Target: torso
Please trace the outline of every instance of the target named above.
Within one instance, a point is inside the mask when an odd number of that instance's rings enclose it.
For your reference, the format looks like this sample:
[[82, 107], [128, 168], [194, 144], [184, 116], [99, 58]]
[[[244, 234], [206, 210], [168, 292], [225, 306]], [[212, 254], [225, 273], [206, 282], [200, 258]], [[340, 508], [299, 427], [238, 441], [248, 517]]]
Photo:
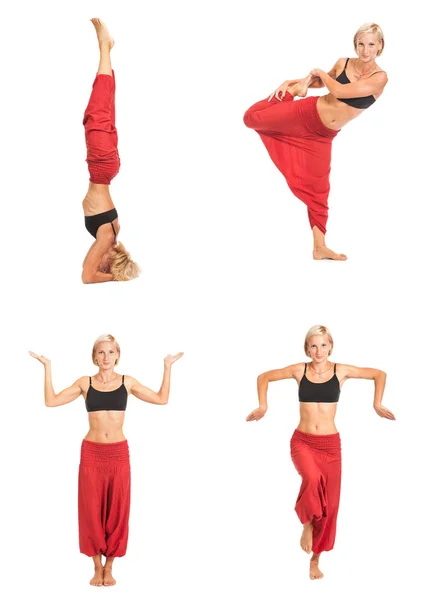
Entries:
[[109, 192], [109, 186], [104, 184], [94, 184], [90, 182], [88, 191], [83, 201], [83, 206], [84, 216], [91, 216], [111, 210], [115, 207]]
[[[125, 410], [99, 410], [101, 411], [88, 412], [89, 430], [84, 439], [90, 441], [101, 443], [110, 443], [122, 441], [126, 439], [123, 432], [123, 427], [125, 416]], [[117, 374], [117, 378], [100, 388], [100, 384], [92, 379], [92, 387], [100, 393], [109, 392], [119, 389], [122, 384], [122, 376]], [[90, 385], [88, 376], [82, 390], [84, 399], [87, 400], [87, 395]]]
[[[335, 419], [337, 408], [337, 402], [315, 402], [309, 401], [307, 402], [299, 402], [300, 408], [300, 421], [297, 429], [305, 433], [320, 435], [327, 435], [337, 433], [337, 429], [335, 423]], [[332, 363], [328, 378], [322, 380], [308, 368], [305, 373], [300, 367], [298, 376], [296, 378], [299, 388], [304, 377], [311, 383], [318, 386], [328, 384], [333, 390], [336, 384], [340, 390], [342, 384], [334, 370], [334, 364]]]
[[[326, 127], [335, 130], [339, 130], [352, 120], [362, 113], [364, 109], [358, 109], [348, 105], [340, 101], [330, 93], [319, 97], [317, 104], [317, 108], [320, 118]], [[346, 75], [351, 83], [355, 83], [359, 79], [352, 66], [350, 59], [346, 69]], [[334, 79], [340, 76], [345, 68], [344, 64], [340, 64]], [[377, 93], [374, 96], [376, 100], [382, 95]], [[376, 64], [376, 70], [381, 70]]]

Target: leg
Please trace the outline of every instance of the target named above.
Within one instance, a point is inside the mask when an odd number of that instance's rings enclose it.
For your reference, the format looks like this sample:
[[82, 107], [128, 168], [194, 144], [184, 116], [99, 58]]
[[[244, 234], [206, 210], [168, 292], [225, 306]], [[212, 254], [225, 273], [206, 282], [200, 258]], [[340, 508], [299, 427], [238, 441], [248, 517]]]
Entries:
[[85, 457], [82, 457], [82, 465], [80, 463], [78, 485], [78, 508], [79, 538], [80, 552], [91, 557], [101, 556], [105, 552], [106, 546], [104, 526], [105, 498], [107, 491], [105, 487], [105, 481], [103, 468], [96, 466], [84, 464]]
[[114, 559], [115, 558], [107, 558], [104, 566], [103, 573], [103, 585], [106, 586], [112, 586], [116, 584], [116, 581], [112, 575], [112, 567]]
[[338, 254], [326, 247], [325, 240], [325, 235], [315, 224], [312, 229], [314, 243], [313, 254], [313, 258], [316, 260], [328, 259], [333, 260], [343, 261], [347, 260], [347, 256], [344, 254]]
[[90, 581], [90, 585], [97, 586], [102, 586], [103, 584], [103, 571], [102, 558], [101, 554], [92, 557], [93, 559], [95, 571], [93, 578]]
[[310, 579], [322, 579], [324, 575], [321, 570], [320, 570], [318, 565], [319, 563], [320, 554], [316, 554], [314, 553], [311, 559], [310, 564]]
[[114, 41], [103, 22], [97, 18], [90, 19], [91, 20], [96, 30], [100, 52], [100, 60], [97, 74], [104, 74], [112, 76], [112, 71], [110, 53], [114, 45]]
[[247, 110], [244, 116], [244, 122], [246, 126], [260, 132], [275, 132], [282, 133], [286, 126], [290, 124], [290, 117], [287, 113], [288, 107], [293, 100], [293, 96], [287, 91], [282, 101], [278, 100], [274, 97], [271, 101], [265, 99], [256, 103]]
[[117, 464], [110, 474], [107, 496], [107, 508], [105, 524], [105, 532], [107, 547], [105, 553], [106, 559], [111, 559], [124, 556], [126, 552], [128, 537], [128, 525], [130, 509], [130, 490], [131, 486], [130, 477], [130, 467], [129, 462], [125, 464]]

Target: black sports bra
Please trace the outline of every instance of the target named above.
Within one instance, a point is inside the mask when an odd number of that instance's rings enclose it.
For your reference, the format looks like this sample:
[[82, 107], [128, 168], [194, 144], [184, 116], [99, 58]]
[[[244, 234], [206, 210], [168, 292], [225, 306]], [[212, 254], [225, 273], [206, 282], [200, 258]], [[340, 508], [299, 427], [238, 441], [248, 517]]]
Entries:
[[299, 402], [331, 403], [338, 402], [340, 394], [340, 384], [336, 372], [336, 364], [334, 364], [334, 376], [329, 380], [322, 383], [315, 383], [307, 379], [306, 376], [307, 363], [305, 363], [305, 367], [304, 374], [299, 385]]
[[85, 401], [87, 412], [105, 411], [109, 411], [113, 410], [118, 411], [126, 411], [127, 399], [128, 394], [124, 382], [124, 374], [122, 377], [122, 383], [120, 387], [115, 390], [109, 391], [99, 391], [92, 387], [91, 382], [91, 375], [89, 378], [90, 385], [87, 394], [86, 401]]
[[[357, 98], [338, 98], [338, 100], [355, 108], [360, 109], [365, 109], [371, 106], [376, 100], [373, 95]], [[347, 58], [344, 69], [336, 79], [339, 83], [344, 84], [352, 83], [348, 78], [346, 74], [346, 68], [350, 59]], [[376, 73], [384, 71], [377, 71], [370, 76], [370, 77]]]
[[99, 227], [104, 224], [109, 223], [111, 224], [113, 232], [116, 238], [116, 234], [113, 222], [118, 216], [118, 214], [115, 208], [110, 210], [96, 215], [89, 216], [85, 216], [85, 226], [89, 233], [95, 238], [96, 238]]

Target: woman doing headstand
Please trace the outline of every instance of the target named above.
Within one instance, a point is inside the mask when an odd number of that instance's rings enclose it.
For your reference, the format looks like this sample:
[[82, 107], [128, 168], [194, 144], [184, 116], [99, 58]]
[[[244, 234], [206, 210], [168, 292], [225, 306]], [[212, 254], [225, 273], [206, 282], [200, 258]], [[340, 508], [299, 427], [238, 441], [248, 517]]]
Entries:
[[267, 391], [269, 382], [293, 378], [297, 381], [300, 406], [300, 421], [291, 439], [291, 457], [295, 467], [302, 479], [301, 487], [297, 499], [295, 509], [303, 527], [300, 545], [306, 553], [313, 553], [310, 563], [310, 579], [319, 579], [323, 577], [318, 565], [321, 552], [331, 550], [334, 545], [340, 493], [341, 471], [341, 452], [340, 437], [335, 425], [336, 410], [342, 385], [350, 378], [375, 380], [374, 408], [379, 417], [395, 420], [394, 414], [382, 405], [382, 399], [385, 386], [386, 374], [380, 370], [333, 363], [328, 360], [333, 348], [333, 340], [329, 330], [325, 327], [318, 325], [311, 328], [306, 335], [304, 349], [311, 362], [295, 364], [284, 368], [263, 373], [258, 378], [259, 407], [248, 415], [246, 421], [259, 421], [267, 412]]
[[[314, 69], [303, 79], [286, 81], [268, 98], [255, 104], [245, 112], [244, 121], [246, 126], [257, 131], [276, 166], [284, 176], [292, 193], [306, 204], [314, 242], [313, 259], [346, 260], [346, 255], [336, 253], [326, 247], [325, 239], [328, 210], [329, 181], [332, 141], [337, 134], [346, 124], [372, 105], [381, 95], [388, 80], [386, 73], [376, 64], [376, 58], [381, 55], [384, 47], [384, 37], [381, 28], [376, 23], [367, 23], [358, 29], [354, 37], [354, 47], [358, 58], [340, 58], [328, 73], [320, 69]], [[294, 101], [294, 97], [307, 95], [307, 89], [325, 87], [330, 92], [322, 97], [315, 96]]]
[[96, 283], [114, 280], [125, 281], [138, 277], [140, 269], [132, 259], [122, 243], [116, 240], [120, 229], [117, 212], [109, 191], [111, 180], [119, 173], [120, 161], [117, 145], [118, 141], [115, 123], [115, 77], [111, 65], [110, 51], [115, 43], [101, 19], [93, 18], [91, 20], [96, 30], [100, 51], [100, 61], [89, 102], [84, 114], [84, 123], [87, 152], [87, 162], [90, 175], [89, 189], [83, 201], [86, 229], [96, 240], [90, 248], [83, 263], [82, 282], [87, 283]]
[[[45, 380], [44, 389], [46, 406], [55, 407], [70, 403], [82, 395], [88, 412], [89, 430], [82, 443], [78, 488], [78, 511], [80, 552], [93, 558], [95, 573], [89, 584], [96, 586], [109, 586], [117, 583], [112, 575], [112, 565], [115, 558], [124, 556], [127, 548], [130, 501], [130, 468], [128, 444], [123, 433], [123, 426], [128, 395], [133, 394], [136, 398], [154, 404], [167, 405], [170, 389], [171, 365], [184, 354], [167, 355], [164, 361], [164, 373], [161, 388], [157, 393], [142, 385], [133, 377], [116, 374], [115, 369], [120, 357], [120, 347], [112, 335], [102, 335], [95, 341], [91, 357], [99, 371], [93, 376], [82, 376], [70, 387], [56, 394], [52, 382], [51, 361], [30, 351], [31, 356], [39, 360], [45, 367]], [[102, 556], [107, 560], [102, 565]]]

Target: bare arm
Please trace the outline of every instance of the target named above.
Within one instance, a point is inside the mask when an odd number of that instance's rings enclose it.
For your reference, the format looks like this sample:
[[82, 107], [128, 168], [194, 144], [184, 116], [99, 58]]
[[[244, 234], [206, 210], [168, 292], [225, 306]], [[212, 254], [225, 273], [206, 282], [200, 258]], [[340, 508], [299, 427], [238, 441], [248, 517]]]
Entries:
[[104, 282], [113, 280], [113, 277], [111, 273], [105, 273], [99, 270], [99, 267], [103, 256], [111, 247], [115, 239], [113, 232], [112, 231], [108, 234], [103, 234], [100, 239], [95, 241], [90, 248], [83, 262], [82, 280], [84, 284]]
[[45, 371], [44, 386], [45, 405], [48, 407], [57, 407], [71, 402], [78, 398], [82, 393], [82, 384], [83, 378], [78, 379], [75, 383], [58, 394], [55, 393], [52, 382], [51, 361], [42, 355], [37, 355], [30, 351], [30, 355], [40, 361], [44, 366]]
[[342, 84], [332, 78], [326, 73], [319, 69], [314, 69], [311, 74], [319, 77], [332, 95], [339, 99], [348, 98], [357, 98], [372, 95], [380, 95], [382, 92], [388, 80], [386, 73], [382, 72], [377, 73], [363, 80], [359, 80], [355, 82], [346, 84]]
[[285, 379], [295, 378], [302, 364], [296, 364], [281, 369], [277, 369], [266, 372], [258, 376], [257, 381], [257, 387], [259, 403], [259, 408], [255, 409], [247, 416], [246, 421], [253, 421], [260, 420], [265, 414], [268, 408], [267, 399], [267, 391], [269, 382], [277, 381]]
[[128, 378], [129, 392], [139, 399], [149, 403], [160, 405], [164, 405], [168, 403], [170, 388], [170, 377], [172, 364], [177, 360], [183, 356], [183, 353], [179, 353], [173, 356], [169, 355], [164, 359], [164, 372], [161, 386], [158, 392], [156, 392], [145, 386], [144, 386], [132, 377]]
[[349, 365], [338, 365], [338, 369], [340, 376], [341, 382], [350, 378], [374, 380], [374, 401], [373, 406], [379, 416], [392, 420], [396, 420], [394, 414], [383, 406], [382, 407], [382, 402], [386, 381], [386, 372], [377, 369], [367, 368], [361, 368]]

